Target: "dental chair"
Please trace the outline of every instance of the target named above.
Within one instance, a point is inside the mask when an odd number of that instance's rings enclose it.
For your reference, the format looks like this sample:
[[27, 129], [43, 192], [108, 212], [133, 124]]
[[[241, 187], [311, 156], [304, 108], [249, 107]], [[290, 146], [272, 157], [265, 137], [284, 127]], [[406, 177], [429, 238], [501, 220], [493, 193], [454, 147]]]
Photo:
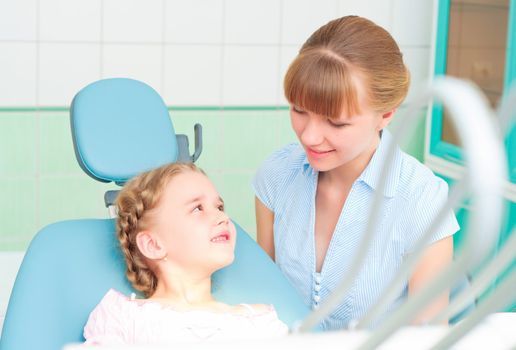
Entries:
[[[0, 350], [60, 350], [65, 343], [83, 342], [83, 328], [91, 312], [110, 287], [127, 294], [135, 291], [125, 277], [125, 263], [118, 246], [113, 219], [83, 219], [59, 222], [49, 225], [37, 233], [27, 250], [16, 279], [9, 302], [0, 343]], [[177, 138], [166, 106], [158, 94], [150, 87], [136, 80], [117, 78], [97, 81], [82, 89], [75, 97], [70, 108], [72, 132], [76, 157], [82, 169], [91, 177], [102, 182], [114, 182], [120, 185], [139, 173], [169, 162], [194, 160], [201, 154], [200, 127], [196, 127], [196, 153], [189, 157], [187, 138], [182, 134]], [[213, 275], [213, 293], [218, 300], [232, 304], [245, 303], [274, 304], [280, 318], [291, 327], [296, 320], [303, 319], [310, 311], [276, 266], [237, 223], [237, 240], [234, 263]], [[111, 192], [106, 195], [106, 205], [111, 205], [116, 194]]]

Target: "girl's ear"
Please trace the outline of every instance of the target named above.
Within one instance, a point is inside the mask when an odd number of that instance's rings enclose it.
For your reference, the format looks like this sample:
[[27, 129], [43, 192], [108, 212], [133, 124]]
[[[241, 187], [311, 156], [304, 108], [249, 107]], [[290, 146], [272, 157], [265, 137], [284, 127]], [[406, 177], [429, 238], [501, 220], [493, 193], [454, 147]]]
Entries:
[[396, 109], [394, 109], [390, 111], [382, 114], [381, 116], [381, 120], [379, 126], [378, 125], [379, 130], [383, 130], [384, 128], [388, 126], [388, 124], [392, 121], [394, 114], [396, 111]]
[[158, 237], [151, 231], [146, 230], [138, 233], [136, 237], [136, 243], [141, 253], [147, 258], [153, 260], [158, 260], [162, 259], [167, 256], [167, 252], [165, 250]]

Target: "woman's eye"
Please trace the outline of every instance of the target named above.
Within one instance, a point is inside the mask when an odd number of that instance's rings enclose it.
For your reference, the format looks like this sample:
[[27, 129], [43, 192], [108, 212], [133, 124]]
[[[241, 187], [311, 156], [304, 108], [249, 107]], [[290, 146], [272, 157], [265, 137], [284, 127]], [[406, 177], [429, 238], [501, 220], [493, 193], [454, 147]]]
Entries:
[[345, 123], [340, 123], [334, 122], [329, 119], [328, 120], [329, 124], [334, 127], [339, 128], [341, 128], [349, 126], [351, 124]]
[[302, 114], [306, 113], [305, 112], [305, 111], [295, 106], [292, 106], [292, 110], [297, 113]]

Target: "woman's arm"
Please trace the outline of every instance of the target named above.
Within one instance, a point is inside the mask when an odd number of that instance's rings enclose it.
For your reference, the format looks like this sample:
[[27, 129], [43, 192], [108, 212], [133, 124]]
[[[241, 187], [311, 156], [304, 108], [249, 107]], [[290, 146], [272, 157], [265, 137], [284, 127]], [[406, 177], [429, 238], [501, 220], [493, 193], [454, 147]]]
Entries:
[[[453, 256], [453, 236], [449, 236], [434, 243], [427, 248], [417, 266], [409, 281], [408, 290], [410, 296], [426, 286], [432, 279], [451, 264]], [[444, 293], [437, 298], [425, 309], [420, 312], [412, 322], [418, 324], [425, 323], [429, 321], [448, 305], [449, 301], [449, 288]]]
[[274, 236], [273, 227], [274, 217], [274, 213], [269, 209], [255, 196], [255, 210], [256, 214], [257, 236], [257, 242], [261, 247], [273, 260], [275, 259]]

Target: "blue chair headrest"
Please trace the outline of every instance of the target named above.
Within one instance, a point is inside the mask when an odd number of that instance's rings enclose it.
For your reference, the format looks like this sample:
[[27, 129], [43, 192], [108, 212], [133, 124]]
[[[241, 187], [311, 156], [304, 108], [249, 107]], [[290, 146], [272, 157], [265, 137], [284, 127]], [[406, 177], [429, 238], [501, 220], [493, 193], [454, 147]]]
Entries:
[[72, 135], [75, 153], [80, 166], [88, 175], [99, 181], [123, 184], [129, 179], [142, 172], [176, 160], [178, 155], [178, 147], [174, 129], [165, 103], [154, 89], [142, 82], [136, 80], [124, 78], [113, 78], [94, 82], [78, 92], [72, 102], [70, 110]]

